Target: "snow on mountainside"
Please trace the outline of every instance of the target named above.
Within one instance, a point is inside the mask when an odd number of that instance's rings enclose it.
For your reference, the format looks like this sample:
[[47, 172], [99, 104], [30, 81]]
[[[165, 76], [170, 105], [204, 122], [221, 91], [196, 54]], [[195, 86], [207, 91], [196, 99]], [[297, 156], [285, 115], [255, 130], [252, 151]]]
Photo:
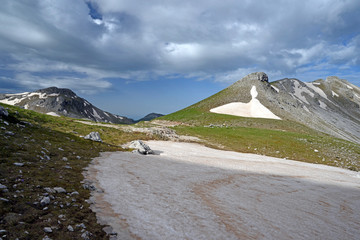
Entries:
[[113, 123], [130, 124], [134, 123], [134, 120], [106, 112], [94, 106], [86, 100], [77, 96], [74, 92], [69, 89], [66, 89], [54, 87], [43, 89], [41, 89], [34, 92], [27, 92], [15, 94], [0, 94], [0, 102], [3, 103], [22, 107], [26, 109], [32, 110], [54, 116], [61, 116], [59, 115], [75, 118], [88, 119], [93, 121]]
[[[227, 114], [234, 115], [229, 112], [247, 113], [247, 115], [237, 115], [247, 117], [257, 117], [274, 118], [260, 113], [266, 109], [276, 116], [283, 120], [288, 120], [297, 122], [305, 125], [309, 127], [336, 137], [348, 140], [353, 142], [360, 143], [360, 88], [344, 80], [337, 77], [329, 77], [325, 80], [320, 79], [310, 83], [305, 83], [297, 79], [283, 79], [269, 83], [267, 75], [262, 72], [256, 72], [248, 75], [220, 92], [188, 108], [198, 108], [204, 111], [212, 111], [231, 106], [231, 108]], [[253, 99], [258, 100], [255, 111], [258, 115], [251, 115], [249, 109], [253, 108]], [[253, 97], [252, 91], [255, 87], [257, 94], [256, 98]], [[234, 106], [240, 109], [233, 109]]]

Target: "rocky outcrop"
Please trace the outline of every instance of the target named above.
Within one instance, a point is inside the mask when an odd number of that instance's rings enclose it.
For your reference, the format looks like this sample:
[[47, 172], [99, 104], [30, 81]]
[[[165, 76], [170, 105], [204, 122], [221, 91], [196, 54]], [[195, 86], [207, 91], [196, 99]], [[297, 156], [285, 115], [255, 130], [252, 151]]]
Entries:
[[0, 117], [8, 117], [9, 113], [8, 115], [8, 112], [4, 107], [0, 106]]
[[154, 154], [154, 153], [151, 149], [150, 147], [140, 140], [135, 140], [130, 143], [129, 148], [131, 148], [135, 149], [141, 154], [146, 155], [150, 154]]
[[92, 132], [90, 133], [83, 138], [86, 139], [94, 141], [101, 142], [102, 142], [102, 140], [99, 133], [97, 132]]

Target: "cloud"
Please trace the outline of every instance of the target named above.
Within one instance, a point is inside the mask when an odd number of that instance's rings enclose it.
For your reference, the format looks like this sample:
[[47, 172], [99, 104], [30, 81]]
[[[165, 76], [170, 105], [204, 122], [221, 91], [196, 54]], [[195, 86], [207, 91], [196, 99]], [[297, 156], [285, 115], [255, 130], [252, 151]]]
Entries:
[[[31, 81], [25, 81], [25, 76], [34, 81], [34, 86], [43, 86], [50, 80], [62, 85], [87, 91], [98, 82], [102, 89], [111, 88], [111, 83], [107, 79], [125, 79], [129, 81], [143, 80], [147, 78], [166, 77], [177, 74], [224, 82], [240, 78], [253, 71], [264, 71], [275, 77], [310, 72], [317, 67], [327, 63], [324, 74], [330, 74], [336, 69], [354, 69], [359, 69], [360, 36], [358, 10], [360, 6], [360, 1], [318, 0], [294, 1], [244, 1], [240, 3], [234, 0], [163, 1], [127, 0], [90, 0], [80, 1], [64, 0], [60, 1], [48, 0], [29, 1], [23, 0], [4, 1], [0, 11], [0, 71], [7, 71], [8, 77], [12, 77], [14, 84], [30, 86]], [[72, 76], [80, 82], [69, 80]]]

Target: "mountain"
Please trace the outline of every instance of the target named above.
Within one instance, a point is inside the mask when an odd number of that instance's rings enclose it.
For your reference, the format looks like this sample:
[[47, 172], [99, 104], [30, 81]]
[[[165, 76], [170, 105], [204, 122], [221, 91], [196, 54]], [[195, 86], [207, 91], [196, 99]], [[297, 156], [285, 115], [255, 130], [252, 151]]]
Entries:
[[[185, 115], [193, 111], [208, 112], [254, 118], [275, 119], [271, 121], [291, 122], [301, 124], [321, 132], [356, 143], [360, 143], [360, 88], [343, 79], [336, 77], [329, 77], [324, 80], [320, 79], [309, 83], [306, 83], [294, 78], [287, 78], [276, 81], [270, 83], [266, 74], [262, 72], [258, 72], [250, 74], [218, 93], [174, 114], [179, 118]], [[167, 118], [171, 119], [171, 115]]]
[[65, 116], [75, 118], [86, 119], [94, 121], [101, 122], [124, 124], [130, 124], [134, 123], [134, 120], [121, 116], [115, 115], [100, 109], [94, 106], [86, 100], [77, 96], [74, 92], [69, 89], [53, 87], [42, 89], [33, 92], [29, 92], [14, 94], [0, 94], [0, 102], [11, 105], [19, 106], [30, 110], [55, 116]]
[[138, 120], [137, 121], [137, 122], [146, 121], [150, 121], [156, 118], [164, 116], [163, 114], [155, 113], [151, 113], [142, 118]]

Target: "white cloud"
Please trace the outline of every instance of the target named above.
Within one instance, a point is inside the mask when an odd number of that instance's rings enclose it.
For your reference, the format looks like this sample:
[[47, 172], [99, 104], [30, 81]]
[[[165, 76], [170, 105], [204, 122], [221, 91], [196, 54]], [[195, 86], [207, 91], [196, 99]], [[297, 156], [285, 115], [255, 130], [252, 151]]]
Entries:
[[[14, 0], [5, 2], [0, 10], [0, 44], [2, 69], [11, 70], [15, 74], [27, 74], [31, 76], [40, 76], [45, 72], [49, 79], [66, 82], [69, 76], [82, 76], [86, 79], [95, 79], [88, 82], [91, 88], [96, 80], [102, 83], [104, 78], [125, 78], [129, 80], [145, 80], [148, 73], [153, 80], [155, 75], [170, 76], [174, 74], [180, 74], [219, 81], [228, 81], [238, 79], [252, 71], [265, 71], [274, 76], [297, 74], [311, 65], [318, 65], [325, 62], [336, 69], [345, 66], [359, 67], [360, 61], [356, 53], [360, 52], [359, 45], [360, 31], [357, 27], [360, 23], [357, 11], [360, 7], [360, 1], [320, 0], [294, 1], [245, 1], [241, 2], [234, 0], [200, 0], [196, 1], [184, 0], [163, 1], [127, 0], [97, 0], [75, 1], [40, 0], [36, 1]], [[103, 19], [91, 19], [87, 2], [92, 2]], [[42, 85], [46, 80], [40, 81], [38, 77], [34, 81]], [[80, 85], [85, 89], [86, 82]]]

